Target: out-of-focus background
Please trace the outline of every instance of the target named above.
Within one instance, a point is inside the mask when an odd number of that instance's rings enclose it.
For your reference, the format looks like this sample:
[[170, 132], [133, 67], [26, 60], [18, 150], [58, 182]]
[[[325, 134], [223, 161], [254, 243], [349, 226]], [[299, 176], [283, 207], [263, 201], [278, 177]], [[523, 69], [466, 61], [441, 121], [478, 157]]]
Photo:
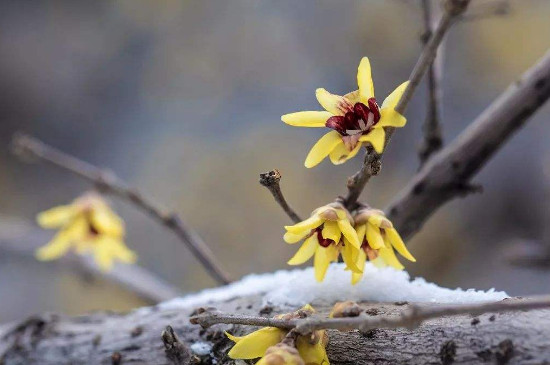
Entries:
[[[61, 170], [42, 164], [23, 164], [7, 152], [11, 135], [19, 129], [96, 165], [108, 167], [166, 207], [174, 209], [199, 232], [234, 277], [284, 268], [295, 248], [282, 243], [283, 225], [290, 223], [267, 191], [257, 183], [259, 173], [278, 167], [283, 174], [282, 186], [290, 203], [303, 215], [345, 192], [345, 179], [360, 167], [360, 157], [336, 168], [326, 161], [310, 171], [302, 166], [308, 150], [324, 131], [292, 128], [280, 122], [281, 113], [318, 108], [314, 95], [315, 88], [322, 87], [339, 94], [356, 88], [356, 68], [362, 56], [369, 55], [379, 100], [407, 78], [419, 54], [422, 23], [419, 1], [319, 0], [127, 1], [1, 1], [0, 9], [0, 241], [15, 236], [10, 228], [23, 222], [35, 230], [34, 217], [39, 211], [68, 202], [90, 188], [89, 184]], [[474, 179], [485, 187], [485, 193], [444, 205], [409, 244], [419, 262], [405, 265], [410, 273], [444, 286], [504, 290], [513, 296], [550, 292], [549, 271], [509, 266], [501, 252], [511, 241], [550, 241], [544, 230], [550, 218], [550, 177], [543, 172], [550, 166], [549, 127], [550, 108], [546, 105]], [[550, 2], [541, 0], [511, 0], [509, 14], [456, 25], [448, 35], [444, 83], [444, 138], [450, 141], [509, 84], [546, 52], [550, 41]], [[74, 314], [97, 309], [126, 310], [146, 303], [138, 297], [100, 278], [83, 280], [72, 268], [54, 263], [39, 263], [30, 256], [3, 249], [0, 254], [0, 322], [47, 310]], [[127, 244], [139, 253], [139, 264], [186, 292], [215, 285], [186, 248], [170, 233], [127, 204], [114, 200], [114, 207], [127, 222]], [[383, 172], [369, 184], [362, 198], [383, 209], [419, 166], [416, 152], [425, 113], [425, 87], [420, 88], [407, 113], [409, 124], [396, 134], [385, 156]]]

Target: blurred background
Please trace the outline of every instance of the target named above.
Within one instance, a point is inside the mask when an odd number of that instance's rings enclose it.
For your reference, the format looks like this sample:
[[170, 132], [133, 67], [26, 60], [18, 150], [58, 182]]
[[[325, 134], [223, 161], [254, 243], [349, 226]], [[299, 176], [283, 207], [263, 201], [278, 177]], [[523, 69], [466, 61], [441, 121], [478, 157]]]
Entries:
[[[407, 78], [421, 50], [422, 15], [418, 1], [328, 0], [137, 1], [0, 1], [0, 240], [35, 247], [45, 244], [52, 231], [43, 242], [18, 242], [20, 225], [38, 231], [33, 219], [38, 212], [70, 201], [91, 187], [87, 182], [46, 164], [24, 164], [7, 151], [13, 132], [21, 130], [93, 164], [109, 168], [167, 209], [174, 209], [199, 232], [233, 277], [285, 268], [295, 248], [282, 243], [283, 226], [290, 222], [268, 192], [258, 184], [258, 174], [277, 167], [283, 174], [282, 187], [289, 202], [302, 215], [344, 193], [346, 178], [360, 167], [361, 157], [335, 168], [328, 161], [313, 169], [302, 168], [306, 153], [324, 131], [292, 128], [280, 122], [280, 115], [297, 110], [319, 109], [313, 91], [320, 86], [340, 95], [356, 88], [356, 70], [361, 56], [370, 56], [378, 100]], [[511, 296], [550, 292], [549, 272], [539, 268], [511, 266], [504, 255], [510, 242], [550, 242], [544, 230], [550, 219], [550, 167], [549, 106], [545, 106], [474, 179], [485, 187], [484, 193], [453, 201], [438, 211], [409, 245], [418, 263], [405, 263], [410, 274], [450, 287], [506, 290]], [[509, 14], [457, 24], [448, 35], [445, 62], [443, 127], [445, 141], [450, 141], [508, 85], [545, 53], [550, 43], [550, 2], [542, 0], [511, 0]], [[84, 278], [65, 265], [36, 262], [32, 256], [0, 247], [0, 323], [40, 311], [58, 311], [73, 314], [102, 309], [125, 310], [148, 303], [100, 277]], [[183, 244], [147, 216], [123, 202], [113, 199], [114, 208], [127, 221], [127, 244], [139, 253], [139, 264], [187, 293], [215, 285]], [[374, 206], [384, 208], [418, 168], [417, 148], [425, 115], [426, 89], [422, 86], [407, 111], [408, 125], [395, 136], [385, 156], [382, 173], [367, 186], [362, 198]]]

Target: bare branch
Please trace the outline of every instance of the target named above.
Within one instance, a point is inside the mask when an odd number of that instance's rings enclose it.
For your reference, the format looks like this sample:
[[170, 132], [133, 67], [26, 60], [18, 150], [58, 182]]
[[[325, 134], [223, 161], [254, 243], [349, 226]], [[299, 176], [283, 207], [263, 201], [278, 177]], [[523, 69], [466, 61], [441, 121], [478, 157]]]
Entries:
[[346, 331], [357, 329], [364, 332], [369, 330], [383, 328], [405, 328], [412, 329], [421, 325], [426, 320], [448, 316], [463, 315], [477, 315], [494, 312], [504, 312], [550, 308], [550, 295], [533, 297], [524, 299], [518, 298], [488, 303], [452, 305], [411, 305], [406, 309], [402, 310], [398, 315], [361, 316], [344, 318], [328, 318], [310, 317], [303, 319], [284, 319], [244, 316], [207, 311], [190, 318], [191, 324], [198, 324], [204, 327], [208, 327], [219, 323], [281, 328], [286, 330], [293, 329], [302, 334], [307, 334], [320, 329], [331, 329]]
[[28, 157], [44, 161], [69, 171], [91, 182], [101, 191], [118, 197], [131, 203], [174, 232], [182, 242], [186, 244], [195, 256], [202, 264], [210, 275], [221, 284], [226, 284], [230, 282], [229, 276], [221, 267], [208, 247], [197, 234], [188, 227], [184, 223], [175, 213], [166, 213], [144, 197], [136, 190], [128, 186], [111, 172], [97, 167], [45, 144], [37, 139], [23, 134], [16, 134], [12, 141], [12, 148], [15, 154], [24, 158]]
[[[437, 26], [422, 52], [409, 78], [409, 83], [395, 109], [399, 114], [404, 114], [406, 108], [424, 75], [435, 58], [438, 47], [442, 41], [444, 36], [449, 29], [455, 19], [465, 11], [470, 1], [471, 0], [447, 0], [445, 3], [445, 10]], [[360, 171], [348, 180], [348, 195], [342, 199], [348, 209], [353, 209], [360, 194], [368, 181], [372, 175], [372, 171], [377, 171], [377, 169], [363, 166]], [[386, 128], [386, 140], [385, 144], [386, 146], [395, 130], [394, 128]], [[364, 163], [372, 162], [378, 164], [381, 156], [377, 158], [365, 158]], [[367, 151], [367, 153], [374, 154], [374, 151]], [[349, 181], [353, 182], [350, 185]]]
[[276, 169], [275, 169], [268, 172], [260, 174], [260, 184], [266, 187], [271, 193], [276, 201], [290, 218], [293, 222], [297, 223], [303, 221], [292, 208], [288, 204], [285, 199], [280, 187], [280, 181], [282, 177], [281, 173]]
[[[443, 74], [444, 40], [439, 47], [435, 58], [429, 68], [427, 78], [428, 91], [427, 110], [426, 117], [423, 127], [423, 141], [419, 147], [420, 167], [430, 156], [430, 155], [441, 148], [443, 143], [441, 127], [442, 88], [441, 86]], [[421, 5], [422, 5], [424, 22], [424, 33], [422, 40], [425, 46], [431, 36], [436, 20], [436, 11], [431, 6], [431, 0], [422, 0]]]
[[430, 215], [443, 204], [453, 198], [464, 194], [464, 187], [471, 187], [470, 180], [493, 155], [550, 97], [550, 50], [530, 69], [518, 80], [511, 85], [450, 144], [434, 155], [397, 196], [394, 202], [387, 207], [386, 213], [404, 238], [408, 238], [418, 231]]
[[497, 16], [509, 15], [510, 11], [510, 4], [509, 0], [487, 0], [485, 1], [477, 1], [470, 7], [469, 11], [465, 13], [460, 17], [460, 21], [472, 21], [481, 20]]

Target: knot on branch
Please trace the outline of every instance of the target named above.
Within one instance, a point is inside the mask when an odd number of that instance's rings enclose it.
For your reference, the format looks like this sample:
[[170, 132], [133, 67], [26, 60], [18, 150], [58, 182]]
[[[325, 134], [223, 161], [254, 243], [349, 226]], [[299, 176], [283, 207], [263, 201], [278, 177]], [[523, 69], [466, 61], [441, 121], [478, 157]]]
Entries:
[[470, 0], [447, 0], [444, 5], [445, 11], [449, 13], [452, 17], [455, 17], [460, 15], [465, 11], [468, 6], [470, 2]]
[[38, 156], [36, 151], [40, 151], [42, 146], [35, 140], [31, 137], [25, 134], [20, 132], [16, 132], [13, 136], [11, 142], [9, 146], [10, 151], [16, 156], [22, 160], [26, 162], [34, 162], [38, 160]]
[[166, 357], [170, 360], [176, 365], [190, 364], [191, 354], [189, 350], [186, 345], [181, 342], [171, 326], [167, 326], [165, 330], [162, 332], [161, 336], [165, 349]]
[[282, 176], [279, 170], [275, 169], [262, 174], [261, 172], [259, 181], [262, 186], [268, 187], [276, 185], [278, 185], [280, 181]]

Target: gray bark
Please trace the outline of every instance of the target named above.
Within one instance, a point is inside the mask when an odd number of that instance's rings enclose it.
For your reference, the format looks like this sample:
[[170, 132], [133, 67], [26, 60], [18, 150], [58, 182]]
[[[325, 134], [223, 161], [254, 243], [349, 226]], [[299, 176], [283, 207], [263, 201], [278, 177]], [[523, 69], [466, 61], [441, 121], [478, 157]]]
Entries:
[[[153, 307], [125, 314], [98, 313], [77, 317], [68, 317], [53, 315], [43, 315], [30, 318], [24, 322], [0, 327], [0, 363], [8, 365], [23, 364], [181, 364], [189, 363], [215, 364], [234, 364], [226, 355], [232, 343], [224, 336], [223, 331], [228, 330], [235, 334], [246, 334], [255, 328], [221, 324], [205, 329], [189, 324], [189, 316], [194, 309], [173, 310]], [[356, 331], [344, 333], [331, 330], [328, 352], [332, 364], [541, 364], [550, 363], [550, 310], [534, 310], [527, 312], [485, 314], [475, 318], [468, 316], [446, 317], [428, 321], [416, 329], [379, 329], [362, 334]], [[262, 307], [258, 295], [209, 304], [224, 312], [254, 315], [271, 315], [296, 309], [279, 307], [271, 308]], [[399, 303], [364, 303], [370, 315], [395, 315], [407, 305]], [[190, 345], [198, 341], [211, 343], [213, 351], [208, 355], [198, 356], [190, 350]], [[172, 326], [176, 335], [168, 331], [161, 335], [167, 325]], [[317, 307], [322, 312], [328, 312], [331, 308]]]

